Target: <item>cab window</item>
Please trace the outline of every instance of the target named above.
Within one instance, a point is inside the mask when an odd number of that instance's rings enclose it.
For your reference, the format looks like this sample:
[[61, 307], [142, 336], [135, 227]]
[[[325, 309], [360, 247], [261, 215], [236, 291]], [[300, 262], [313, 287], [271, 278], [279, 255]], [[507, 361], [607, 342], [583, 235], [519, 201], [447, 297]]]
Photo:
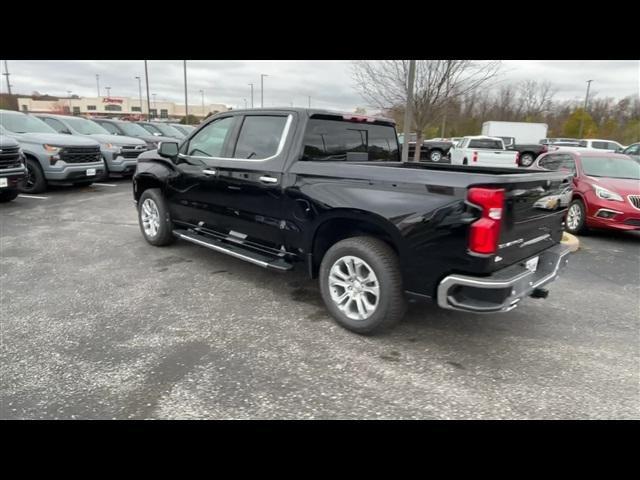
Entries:
[[225, 143], [228, 139], [235, 121], [235, 117], [226, 117], [213, 122], [203, 128], [188, 142], [187, 155], [194, 156], [217, 157], [222, 157]]

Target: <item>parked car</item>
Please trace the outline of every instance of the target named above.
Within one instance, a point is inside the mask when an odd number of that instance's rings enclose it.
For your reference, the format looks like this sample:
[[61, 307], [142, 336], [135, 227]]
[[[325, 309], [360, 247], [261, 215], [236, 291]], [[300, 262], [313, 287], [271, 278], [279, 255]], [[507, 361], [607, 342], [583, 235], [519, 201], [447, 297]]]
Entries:
[[13, 138], [4, 135], [0, 135], [0, 203], [8, 202], [14, 200], [19, 194], [18, 186], [26, 174], [25, 159], [18, 142]]
[[579, 141], [579, 146], [584, 148], [601, 150], [611, 152], [619, 152], [623, 151], [625, 147], [619, 143], [614, 141], [609, 140], [593, 139], [583, 139]]
[[519, 155], [518, 151], [506, 150], [502, 139], [494, 137], [480, 136], [467, 136], [456, 145], [451, 148], [450, 155], [452, 165], [471, 165], [485, 167], [502, 167], [517, 168], [519, 165]]
[[148, 149], [145, 140], [137, 138], [111, 134], [97, 123], [81, 117], [45, 114], [35, 114], [39, 118], [57, 132], [62, 134], [86, 136], [97, 140], [100, 144], [101, 152], [104, 159], [105, 177], [113, 175], [118, 176], [132, 175], [139, 155]]
[[[275, 271], [289, 271], [297, 265], [319, 280], [321, 295], [330, 313], [341, 326], [364, 335], [392, 325], [403, 317], [407, 298], [435, 301], [442, 308], [474, 312], [502, 312], [514, 309], [525, 296], [544, 297], [548, 292], [543, 288], [567, 262], [568, 247], [560, 243], [566, 209], [555, 205], [533, 206], [542, 198], [560, 196], [567, 187], [567, 173], [424, 163], [402, 163], [393, 120], [346, 115], [329, 111], [299, 108], [235, 110], [210, 116], [199, 129], [181, 143], [163, 141], [158, 150], [141, 154], [133, 180], [133, 191], [142, 235], [151, 245], [166, 245], [178, 238]], [[516, 152], [504, 152], [512, 158]]]
[[181, 132], [186, 136], [187, 136], [197, 128], [191, 125], [181, 124], [171, 123], [170, 125], [174, 127], [176, 129]]
[[[441, 162], [446, 157], [453, 143], [452, 141], [425, 140], [422, 144], [421, 152], [421, 161]], [[407, 147], [409, 150], [409, 157], [412, 158], [415, 153], [415, 148], [417, 136], [416, 134], [411, 134]], [[400, 144], [403, 145], [404, 134], [399, 134], [398, 139]]]
[[548, 146], [539, 144], [515, 144], [515, 137], [500, 137], [503, 141], [505, 149], [517, 151], [519, 154], [519, 162], [520, 166], [525, 167], [531, 166], [539, 155], [548, 151]]
[[175, 140], [174, 138], [154, 135], [135, 123], [117, 120], [116, 119], [94, 118], [90, 120], [96, 123], [113, 135], [118, 135], [138, 138], [145, 141], [148, 149], [156, 149], [161, 141], [171, 141]]
[[573, 190], [572, 199], [567, 213], [566, 228], [570, 233], [582, 233], [591, 228], [601, 228], [621, 230], [640, 230], [640, 163], [625, 155], [593, 150], [578, 150], [574, 149], [547, 153], [537, 160], [535, 168], [540, 169], [565, 172], [573, 174]]
[[150, 133], [157, 136], [162, 136], [182, 140], [186, 135], [181, 132], [172, 126], [171, 125], [158, 122], [148, 122], [138, 121], [137, 124], [141, 126]]
[[640, 160], [640, 143], [634, 143], [625, 148], [621, 153], [625, 155], [629, 156], [637, 160]]
[[26, 159], [26, 175], [18, 186], [20, 190], [26, 193], [37, 193], [45, 191], [49, 184], [75, 184], [90, 185], [95, 179], [104, 176], [104, 164], [100, 150], [100, 143], [90, 138], [60, 134], [35, 116], [14, 111], [0, 110], [0, 133], [14, 138], [19, 142]]

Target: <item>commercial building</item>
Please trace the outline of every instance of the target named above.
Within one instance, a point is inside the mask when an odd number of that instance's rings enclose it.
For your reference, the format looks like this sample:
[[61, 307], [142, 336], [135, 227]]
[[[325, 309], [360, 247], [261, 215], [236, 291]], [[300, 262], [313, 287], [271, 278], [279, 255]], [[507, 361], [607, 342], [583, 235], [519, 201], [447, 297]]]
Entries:
[[[42, 113], [50, 113], [84, 115], [134, 118], [147, 117], [147, 102], [143, 98], [142, 105], [139, 98], [117, 97], [79, 97], [75, 96], [65, 97], [37, 96], [39, 97], [17, 96], [18, 108], [21, 112]], [[153, 119], [178, 121], [185, 116], [185, 105], [177, 103], [151, 100], [150, 117]], [[204, 118], [210, 113], [216, 113], [229, 110], [228, 106], [221, 104], [213, 104], [201, 105], [189, 105], [188, 114], [200, 118]]]

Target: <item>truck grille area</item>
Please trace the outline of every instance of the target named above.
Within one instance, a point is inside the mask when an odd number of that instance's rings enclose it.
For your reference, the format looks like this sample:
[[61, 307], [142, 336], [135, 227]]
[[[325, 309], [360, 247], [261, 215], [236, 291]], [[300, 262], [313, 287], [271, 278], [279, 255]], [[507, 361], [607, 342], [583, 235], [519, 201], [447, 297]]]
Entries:
[[5, 169], [19, 167], [21, 163], [19, 151], [19, 147], [6, 147], [0, 150], [0, 169]]
[[140, 145], [138, 146], [123, 146], [121, 149], [121, 154], [124, 158], [131, 159], [136, 159], [139, 155], [147, 150], [146, 145]]
[[66, 147], [61, 150], [60, 157], [65, 163], [93, 163], [101, 160], [100, 148], [98, 146], [94, 147]]

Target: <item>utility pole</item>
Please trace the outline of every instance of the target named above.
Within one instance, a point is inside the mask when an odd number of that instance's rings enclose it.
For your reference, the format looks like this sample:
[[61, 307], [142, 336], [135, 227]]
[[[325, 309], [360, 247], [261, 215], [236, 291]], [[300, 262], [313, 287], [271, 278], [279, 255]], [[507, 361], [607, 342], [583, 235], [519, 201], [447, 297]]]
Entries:
[[[408, 145], [410, 137], [410, 133], [412, 114], [412, 110], [413, 96], [416, 62], [415, 60], [410, 60], [408, 84], [408, 88], [407, 99], [405, 108], [403, 136], [402, 155], [401, 159], [403, 163], [408, 161]], [[416, 143], [416, 149], [420, 148]]]
[[244, 100], [244, 108], [247, 109], [247, 100], [246, 98], [242, 99]]
[[69, 111], [70, 114], [72, 112], [71, 97], [71, 91], [67, 91], [68, 95]]
[[147, 121], [149, 121], [150, 117], [150, 101], [149, 88], [148, 69], [147, 64], [147, 60], [144, 61], [145, 65], [145, 79], [146, 83], [147, 103]]
[[99, 76], [100, 78], [99, 74], [96, 74], [97, 90], [97, 94], [98, 98], [100, 97], [100, 93]]
[[107, 98], [110, 98], [110, 93], [111, 87], [105, 87], [105, 88], [107, 91]]
[[250, 85], [251, 89], [251, 107], [253, 110], [254, 106], [254, 85], [255, 84], [251, 83], [247, 85]]
[[140, 112], [140, 118], [142, 118], [142, 109], [143, 111], [142, 102], [141, 83], [141, 78], [138, 76], [134, 77], [138, 80], [139, 88], [139, 94]]
[[265, 74], [261, 74], [261, 108], [264, 108], [264, 95], [263, 97], [264, 88], [263, 83], [264, 77], [268, 76], [270, 75]]
[[311, 108], [311, 96], [308, 96], [308, 108]]
[[8, 70], [7, 60], [4, 60], [5, 73], [3, 75], [5, 76], [8, 90], [8, 94], [10, 95], [12, 94], [11, 89], [10, 78], [10, 74]]
[[203, 119], [205, 116], [205, 109], [204, 94], [204, 90], [200, 90], [200, 92], [202, 96], [202, 111]]
[[184, 80], [185, 103], [185, 123], [189, 125], [188, 113], [188, 109], [187, 82], [187, 75], [186, 60], [183, 60]]
[[583, 114], [580, 121], [579, 136], [578, 134], [579, 139], [582, 139], [584, 122], [584, 117], [586, 116], [587, 112], [588, 97], [589, 95], [590, 85], [593, 80], [588, 80], [587, 83], [587, 88], [584, 105]]

